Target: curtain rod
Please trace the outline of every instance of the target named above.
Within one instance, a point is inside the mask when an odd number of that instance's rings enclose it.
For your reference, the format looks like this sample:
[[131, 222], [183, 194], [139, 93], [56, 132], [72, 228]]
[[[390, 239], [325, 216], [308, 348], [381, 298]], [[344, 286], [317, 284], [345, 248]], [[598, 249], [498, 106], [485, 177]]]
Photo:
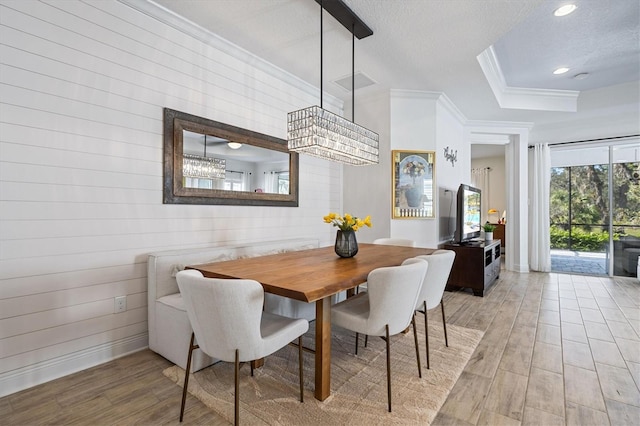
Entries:
[[[584, 143], [604, 141], [611, 141], [621, 139], [637, 137], [640, 137], [640, 134], [631, 134], [633, 135], [617, 136], [609, 137], [592, 139], [572, 141], [561, 142], [551, 143], [548, 144], [550, 147], [553, 146]], [[534, 147], [534, 145], [529, 145], [528, 148], [530, 149]]]

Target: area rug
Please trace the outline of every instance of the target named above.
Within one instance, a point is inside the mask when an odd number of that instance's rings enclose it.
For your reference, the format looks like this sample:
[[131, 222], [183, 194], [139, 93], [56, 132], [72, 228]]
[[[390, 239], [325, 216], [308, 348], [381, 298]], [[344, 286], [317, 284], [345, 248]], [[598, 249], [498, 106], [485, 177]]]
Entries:
[[[358, 355], [354, 355], [354, 333], [335, 327], [332, 332], [331, 395], [324, 401], [318, 401], [313, 397], [314, 367], [313, 354], [304, 354], [304, 403], [299, 403], [299, 391], [297, 349], [290, 345], [265, 359], [265, 365], [250, 376], [249, 365], [242, 365], [240, 372], [240, 423], [254, 425], [360, 425], [429, 424], [435, 417], [464, 368], [482, 337], [484, 332], [448, 324], [449, 347], [445, 347], [442, 326], [435, 321], [429, 323], [431, 369], [426, 370], [423, 317], [417, 316], [423, 378], [418, 378], [413, 332], [391, 337], [392, 413], [387, 412], [386, 366], [385, 341], [376, 337], [371, 337], [365, 349], [361, 335]], [[188, 391], [223, 418], [233, 423], [234, 413], [234, 364], [221, 362], [190, 375]], [[163, 374], [182, 387], [184, 380], [184, 370], [175, 365], [164, 370]], [[305, 346], [313, 346], [313, 322], [310, 331], [304, 336]], [[188, 421], [188, 400], [185, 415]]]

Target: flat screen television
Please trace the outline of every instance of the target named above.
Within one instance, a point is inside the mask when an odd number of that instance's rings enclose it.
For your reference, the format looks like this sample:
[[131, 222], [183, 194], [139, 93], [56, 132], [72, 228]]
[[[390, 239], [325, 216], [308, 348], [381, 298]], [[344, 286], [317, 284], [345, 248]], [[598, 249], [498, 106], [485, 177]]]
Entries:
[[465, 184], [460, 184], [457, 194], [456, 227], [454, 238], [454, 243], [466, 243], [473, 239], [481, 237], [481, 190]]

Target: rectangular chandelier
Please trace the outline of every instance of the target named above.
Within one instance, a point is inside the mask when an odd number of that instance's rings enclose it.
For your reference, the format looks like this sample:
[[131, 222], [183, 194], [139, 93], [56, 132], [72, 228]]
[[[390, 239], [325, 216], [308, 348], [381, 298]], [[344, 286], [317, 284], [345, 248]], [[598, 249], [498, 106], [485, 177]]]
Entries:
[[288, 113], [288, 146], [289, 150], [351, 165], [364, 165], [377, 164], [379, 160], [379, 138], [378, 134], [342, 117], [317, 106], [313, 106]]
[[191, 178], [216, 179], [225, 179], [226, 175], [226, 160], [217, 158], [203, 157], [194, 155], [184, 154], [183, 157], [183, 176]]

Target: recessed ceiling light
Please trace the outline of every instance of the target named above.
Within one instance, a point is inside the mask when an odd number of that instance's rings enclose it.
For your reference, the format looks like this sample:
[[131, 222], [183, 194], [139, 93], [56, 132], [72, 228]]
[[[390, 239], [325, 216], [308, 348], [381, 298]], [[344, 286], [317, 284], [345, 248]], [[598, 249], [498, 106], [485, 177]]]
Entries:
[[577, 74], [576, 74], [573, 78], [577, 80], [581, 80], [585, 79], [589, 77], [589, 73], [585, 72]]
[[559, 17], [565, 16], [571, 13], [576, 10], [577, 6], [573, 4], [567, 4], [565, 5], [560, 7], [554, 11], [554, 16]]
[[237, 149], [241, 148], [242, 144], [241, 143], [233, 142], [228, 142], [227, 144], [229, 148], [236, 150]]
[[553, 71], [553, 74], [557, 75], [567, 73], [565, 72], [569, 71], [569, 68], [564, 67], [560, 67]]

